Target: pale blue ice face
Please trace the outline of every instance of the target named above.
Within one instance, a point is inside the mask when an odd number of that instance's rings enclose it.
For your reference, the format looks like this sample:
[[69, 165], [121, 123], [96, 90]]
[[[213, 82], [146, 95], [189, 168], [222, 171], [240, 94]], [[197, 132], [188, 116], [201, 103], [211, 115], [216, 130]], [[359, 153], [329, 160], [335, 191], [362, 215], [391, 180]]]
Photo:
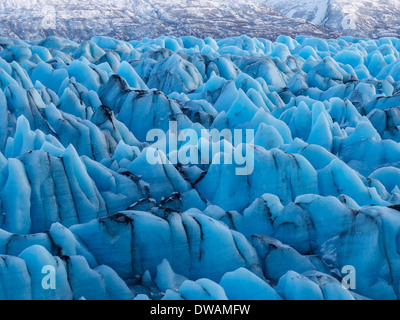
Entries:
[[0, 299], [357, 299], [361, 298], [396, 299], [400, 296], [400, 133], [400, 39], [369, 40], [346, 37], [332, 40], [302, 36], [294, 39], [282, 35], [276, 42], [243, 36], [224, 39], [200, 39], [192, 37], [165, 37], [128, 42], [102, 37], [79, 43], [52, 36], [34, 43], [1, 38], [0, 66]]

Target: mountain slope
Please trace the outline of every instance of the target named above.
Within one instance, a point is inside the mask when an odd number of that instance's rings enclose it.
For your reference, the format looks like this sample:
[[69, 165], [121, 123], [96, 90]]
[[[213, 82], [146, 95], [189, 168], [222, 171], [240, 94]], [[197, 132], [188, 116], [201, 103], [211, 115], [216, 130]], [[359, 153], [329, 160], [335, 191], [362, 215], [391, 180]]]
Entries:
[[362, 0], [357, 1], [345, 0], [256, 0], [287, 16], [293, 18], [300, 18], [322, 26], [334, 31], [350, 35], [361, 37], [379, 38], [386, 36], [400, 36], [400, 26], [399, 22], [400, 12], [400, 1], [396, 0], [382, 0], [378, 1]]
[[191, 35], [203, 38], [209, 36], [219, 38], [244, 34], [254, 37], [261, 37], [273, 39], [282, 34], [293, 36], [304, 34], [325, 37], [333, 37], [338, 36], [326, 29], [303, 20], [289, 18], [271, 9], [264, 4], [241, 0], [226, 2], [210, 0], [204, 1], [187, 1], [133, 0], [100, 0], [95, 3], [85, 0], [80, 1], [50, 0], [8, 1], [0, 0], [0, 10], [1, 36], [15, 37], [32, 40], [51, 35], [63, 36], [78, 41], [90, 38], [94, 35], [102, 35], [113, 36], [124, 40], [165, 35], [179, 36], [184, 35]]

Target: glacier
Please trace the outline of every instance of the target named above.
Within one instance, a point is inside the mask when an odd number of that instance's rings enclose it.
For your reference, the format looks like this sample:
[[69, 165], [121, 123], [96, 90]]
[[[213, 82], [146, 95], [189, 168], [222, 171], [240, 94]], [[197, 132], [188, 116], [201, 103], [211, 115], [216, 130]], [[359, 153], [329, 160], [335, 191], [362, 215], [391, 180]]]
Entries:
[[[279, 36], [275, 41], [244, 36], [221, 39], [165, 36], [128, 41], [99, 36], [80, 43], [53, 36], [34, 41], [0, 37], [0, 299], [191, 300], [397, 299], [400, 295], [400, 39], [391, 37], [372, 40], [347, 37], [325, 39], [308, 36]], [[176, 122], [178, 132], [210, 130], [252, 130], [255, 138], [240, 145], [251, 149], [255, 163], [252, 172], [246, 175], [235, 174], [234, 165], [220, 161], [226, 154], [240, 154], [240, 148], [224, 137], [218, 141], [178, 141], [176, 149], [157, 154], [163, 161], [150, 164], [145, 154], [158, 150], [162, 142], [171, 147], [170, 121]], [[174, 163], [172, 159], [189, 150], [195, 151], [196, 163]], [[167, 133], [164, 141], [148, 141], [148, 133], [155, 128]], [[209, 154], [215, 145], [224, 149], [208, 162], [204, 161], [203, 152]], [[53, 288], [43, 284], [47, 278], [45, 270], [55, 271]], [[355, 269], [355, 283], [346, 288], [349, 267]]]

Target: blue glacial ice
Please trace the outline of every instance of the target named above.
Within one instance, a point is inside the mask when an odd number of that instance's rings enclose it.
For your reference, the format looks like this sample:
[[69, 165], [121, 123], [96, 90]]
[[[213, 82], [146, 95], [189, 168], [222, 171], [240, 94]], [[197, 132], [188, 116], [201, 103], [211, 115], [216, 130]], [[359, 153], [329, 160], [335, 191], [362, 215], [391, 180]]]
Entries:
[[[304, 36], [293, 39], [282, 35], [275, 42], [243, 36], [225, 39], [197, 39], [193, 37], [163, 37], [129, 42], [98, 36], [81, 43], [55, 37], [33, 42], [0, 38], [0, 273], [0, 299], [153, 299], [157, 300], [214, 299], [400, 299], [400, 40], [395, 38], [372, 40], [347, 37], [327, 40]], [[207, 138], [172, 140], [181, 134], [208, 132], [219, 131], [251, 130], [254, 139], [236, 145], [227, 137], [213, 141]], [[244, 149], [253, 153], [253, 167], [244, 174], [237, 174], [234, 163], [224, 162], [227, 156], [242, 160]], [[154, 128], [166, 134], [164, 138], [149, 140], [148, 135]], [[172, 161], [188, 153], [193, 161], [184, 163]], [[149, 151], [156, 155], [156, 164], [148, 160]], [[342, 270], [355, 270], [352, 275]], [[214, 147], [222, 151], [214, 155]], [[173, 121], [177, 132], [170, 128]]]

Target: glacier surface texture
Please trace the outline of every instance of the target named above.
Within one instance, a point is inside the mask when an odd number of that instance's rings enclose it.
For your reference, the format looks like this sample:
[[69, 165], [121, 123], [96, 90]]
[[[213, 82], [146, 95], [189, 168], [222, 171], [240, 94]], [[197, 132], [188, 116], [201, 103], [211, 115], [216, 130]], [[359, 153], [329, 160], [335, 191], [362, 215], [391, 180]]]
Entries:
[[[281, 36], [275, 41], [244, 36], [228, 38], [161, 37], [129, 42], [98, 36], [80, 43], [52, 36], [35, 42], [0, 38], [0, 289], [0, 299], [363, 299], [399, 299], [400, 292], [400, 40], [395, 38], [373, 40], [344, 37], [328, 40], [306, 36]], [[148, 161], [148, 152], [155, 152], [164, 141], [171, 148], [171, 139], [148, 141], [147, 135], [154, 128], [174, 136], [169, 125], [174, 122], [178, 131], [247, 130], [254, 132], [254, 141], [236, 146], [227, 139], [209, 143], [203, 139], [177, 142], [177, 150], [157, 152], [161, 160], [154, 164]], [[253, 166], [247, 175], [238, 175], [233, 164], [224, 162], [224, 155], [241, 153], [244, 146], [253, 152]], [[198, 159], [215, 144], [223, 150], [208, 162]], [[184, 163], [170, 161], [182, 152], [199, 161]]]

